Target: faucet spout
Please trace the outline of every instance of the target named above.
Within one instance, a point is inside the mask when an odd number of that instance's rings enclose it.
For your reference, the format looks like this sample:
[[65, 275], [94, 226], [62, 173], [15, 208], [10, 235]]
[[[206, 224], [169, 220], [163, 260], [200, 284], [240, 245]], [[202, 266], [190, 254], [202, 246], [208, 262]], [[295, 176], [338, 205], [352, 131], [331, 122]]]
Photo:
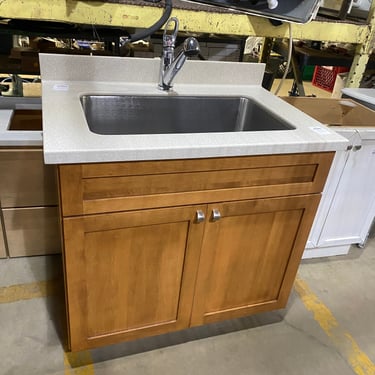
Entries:
[[183, 66], [188, 57], [196, 55], [199, 53], [199, 44], [197, 40], [192, 37], [188, 37], [184, 42], [183, 49], [172, 62], [164, 71], [163, 78], [163, 87], [166, 87], [167, 90], [172, 87], [172, 81]]
[[[163, 38], [163, 53], [161, 60], [159, 79], [159, 89], [168, 91], [172, 86], [172, 82], [176, 75], [180, 70], [184, 64], [187, 58], [198, 54], [200, 50], [198, 41], [192, 37], [187, 38], [184, 42], [182, 51], [174, 59], [174, 48], [178, 30], [178, 18], [173, 17], [167, 22]], [[167, 34], [167, 27], [171, 21], [175, 23], [173, 35]]]

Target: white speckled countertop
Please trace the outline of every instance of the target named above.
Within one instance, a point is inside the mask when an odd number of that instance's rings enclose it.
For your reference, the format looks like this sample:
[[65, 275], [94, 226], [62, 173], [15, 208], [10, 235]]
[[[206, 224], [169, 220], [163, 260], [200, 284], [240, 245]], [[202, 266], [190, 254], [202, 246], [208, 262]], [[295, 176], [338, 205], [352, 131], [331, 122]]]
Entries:
[[343, 97], [348, 97], [360, 103], [373, 110], [375, 110], [375, 89], [373, 88], [344, 88], [340, 91], [342, 91]]
[[[344, 149], [347, 143], [345, 139], [261, 87], [264, 68], [264, 64], [188, 61], [177, 76], [172, 92], [163, 92], [157, 88], [159, 64], [159, 59], [146, 59], [90, 56], [77, 56], [40, 54], [40, 60], [42, 81], [44, 150], [45, 162], [51, 164], [144, 160], [154, 160], [249, 155], [326, 151]], [[171, 134], [135, 135], [98, 135], [89, 130], [80, 101], [80, 96], [86, 94], [184, 95], [217, 96], [240, 96], [249, 97], [267, 107], [296, 128], [295, 130], [243, 132]]]
[[9, 146], [42, 146], [43, 142], [43, 132], [39, 131], [19, 131], [9, 130], [11, 119], [13, 115], [13, 109], [0, 109], [0, 146], [4, 147]]

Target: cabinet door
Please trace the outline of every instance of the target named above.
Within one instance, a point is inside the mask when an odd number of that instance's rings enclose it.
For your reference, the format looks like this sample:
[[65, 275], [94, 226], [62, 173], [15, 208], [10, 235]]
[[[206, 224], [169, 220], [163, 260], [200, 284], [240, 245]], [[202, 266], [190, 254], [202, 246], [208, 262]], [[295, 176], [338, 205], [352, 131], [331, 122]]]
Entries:
[[350, 154], [333, 199], [323, 227], [318, 245], [322, 247], [345, 245], [349, 244], [360, 243], [364, 241], [370, 227], [374, 214], [372, 207], [375, 197], [375, 141], [362, 141], [361, 148], [354, 146]]
[[210, 220], [207, 224], [202, 246], [192, 318], [192, 325], [196, 325], [243, 316], [258, 312], [284, 307], [287, 301], [299, 263], [321, 195], [306, 195], [290, 197], [245, 201], [210, 205], [208, 213], [212, 212]]
[[312, 227], [306, 246], [307, 249], [314, 248], [318, 245], [321, 232], [323, 227], [333, 199], [335, 194], [349, 156], [352, 151], [348, 150], [342, 150], [336, 152], [325, 186], [322, 194], [322, 198], [317, 211]]
[[65, 243], [64, 258], [66, 278], [67, 305], [69, 318], [70, 346], [73, 351], [170, 331], [185, 328], [189, 326], [194, 288], [199, 259], [199, 253], [205, 224], [196, 220], [197, 209], [203, 212], [207, 206], [188, 206], [186, 207], [115, 213], [85, 217], [69, 218], [63, 220]]

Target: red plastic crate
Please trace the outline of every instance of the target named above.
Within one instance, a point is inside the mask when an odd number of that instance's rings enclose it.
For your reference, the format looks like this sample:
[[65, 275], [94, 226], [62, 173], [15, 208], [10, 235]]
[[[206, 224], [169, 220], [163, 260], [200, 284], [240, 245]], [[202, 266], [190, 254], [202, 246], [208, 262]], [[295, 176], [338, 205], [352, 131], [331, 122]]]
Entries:
[[335, 84], [336, 77], [339, 73], [348, 72], [349, 68], [348, 67], [326, 66], [315, 66], [312, 82], [312, 86], [313, 85], [327, 91], [332, 92]]

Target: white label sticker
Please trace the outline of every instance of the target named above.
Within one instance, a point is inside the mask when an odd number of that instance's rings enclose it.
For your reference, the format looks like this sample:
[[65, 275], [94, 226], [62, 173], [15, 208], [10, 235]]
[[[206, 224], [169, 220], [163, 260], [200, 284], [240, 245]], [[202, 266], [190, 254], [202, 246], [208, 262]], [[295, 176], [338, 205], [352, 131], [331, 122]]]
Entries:
[[317, 126], [313, 126], [315, 127], [310, 127], [311, 130], [321, 135], [331, 134], [331, 132], [325, 128]]
[[58, 91], [68, 91], [69, 89], [69, 85], [67, 84], [56, 84], [53, 86], [53, 90]]

